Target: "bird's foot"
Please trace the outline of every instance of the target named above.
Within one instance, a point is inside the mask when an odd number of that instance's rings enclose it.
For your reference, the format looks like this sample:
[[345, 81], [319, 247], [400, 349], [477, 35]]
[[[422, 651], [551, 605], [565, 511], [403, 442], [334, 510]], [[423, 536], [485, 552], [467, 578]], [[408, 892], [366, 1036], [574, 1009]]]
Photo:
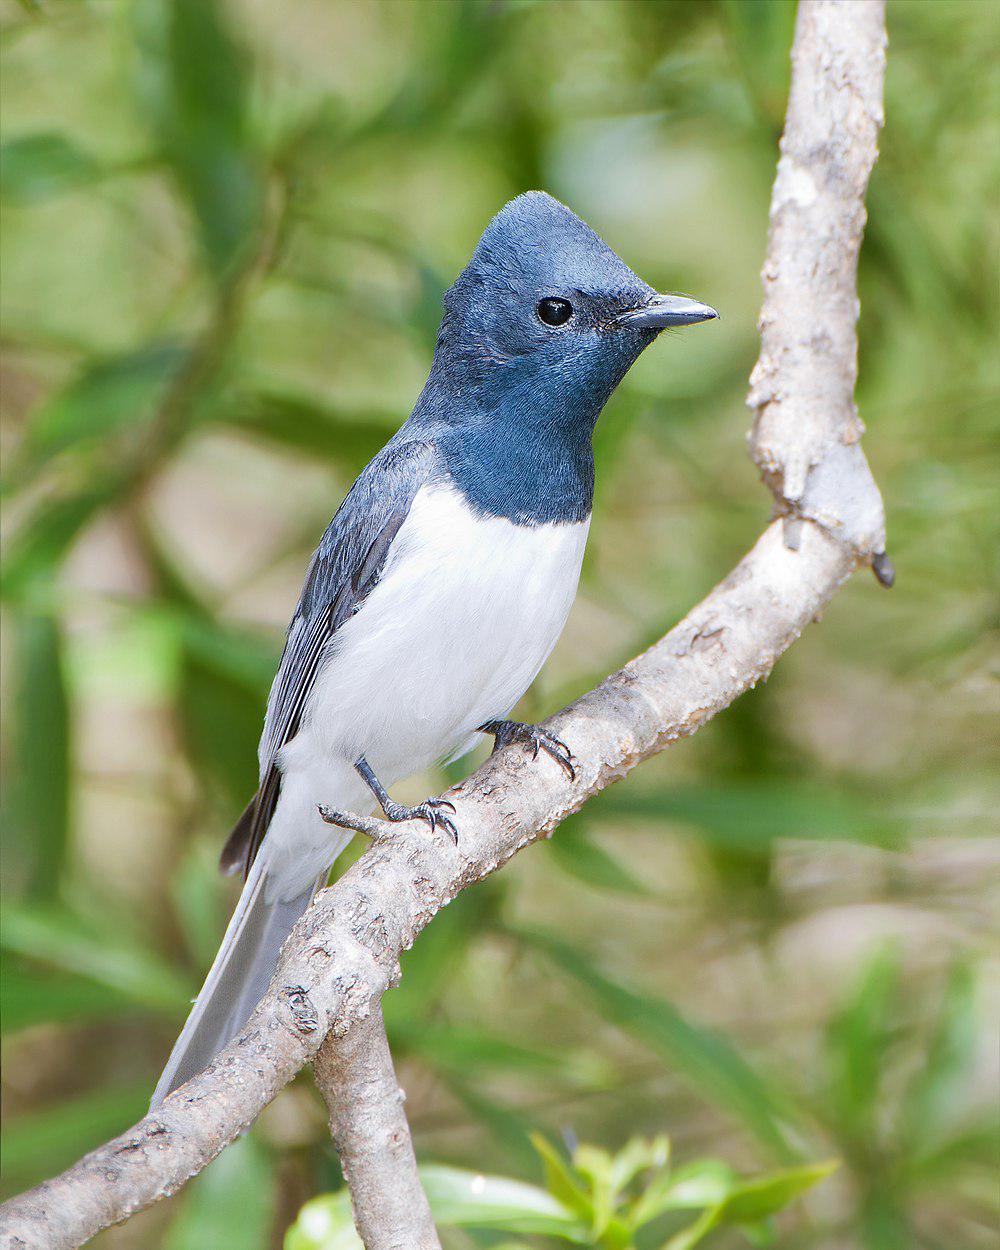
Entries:
[[[362, 755], [355, 763], [355, 768], [379, 802], [387, 821], [394, 823], [415, 819], [425, 819], [430, 825], [432, 832], [440, 825], [458, 845], [458, 831], [453, 821], [443, 813], [446, 808], [455, 813], [456, 809], [450, 801], [435, 796], [413, 807], [407, 807], [393, 800], [377, 777], [368, 761]], [[352, 828], [357, 826], [347, 825]]]
[[[444, 812], [444, 808], [453, 813], [457, 810], [450, 801], [439, 798], [432, 798], [409, 808], [388, 798], [382, 804], [385, 821], [396, 823], [414, 819], [425, 819], [433, 831], [440, 827], [446, 831], [457, 846], [458, 840], [458, 831], [454, 822]], [[318, 810], [323, 820], [327, 823], [372, 836], [384, 834], [384, 822], [376, 818], [338, 810], [325, 805], [319, 805]]]
[[520, 742], [532, 748], [533, 758], [537, 759], [540, 750], [544, 751], [559, 763], [571, 780], [575, 780], [575, 769], [571, 750], [558, 738], [537, 726], [508, 720], [487, 721], [478, 728], [480, 732], [491, 734], [495, 737], [493, 753], [514, 742]]
[[437, 797], [433, 797], [409, 808], [391, 799], [382, 804], [384, 813], [387, 820], [394, 823], [415, 819], [425, 819], [433, 832], [440, 826], [447, 832], [457, 846], [458, 840], [458, 831], [456, 825], [445, 812], [445, 808], [454, 814], [457, 808], [450, 801]]

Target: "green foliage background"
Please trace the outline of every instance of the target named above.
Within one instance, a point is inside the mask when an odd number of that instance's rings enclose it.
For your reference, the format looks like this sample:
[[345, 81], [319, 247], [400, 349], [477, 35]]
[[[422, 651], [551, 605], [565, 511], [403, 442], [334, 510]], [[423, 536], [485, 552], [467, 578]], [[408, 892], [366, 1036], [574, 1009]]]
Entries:
[[[727, 571], [766, 521], [768, 501], [744, 452], [746, 377], [755, 357], [758, 280], [795, 9], [783, 0], [678, 2], [262, 0], [5, 0], [0, 7], [4, 517], [4, 1185], [8, 1192], [38, 1180], [138, 1117], [222, 930], [233, 888], [213, 874], [218, 845], [255, 783], [255, 748], [269, 681], [309, 551], [354, 475], [409, 410], [430, 360], [441, 295], [493, 211], [518, 191], [540, 185], [571, 204], [654, 286], [693, 293], [722, 309], [721, 324], [664, 338], [634, 369], [599, 425], [598, 501], [581, 596], [558, 652], [525, 702], [529, 717], [551, 711], [660, 634]], [[996, 598], [996, 258], [1000, 21], [986, 0], [891, 0], [887, 116], [862, 265], [861, 402], [899, 578], [891, 595], [859, 575], [763, 685], [692, 740], [649, 764], [491, 882], [460, 897], [419, 941], [385, 1006], [421, 1159], [540, 1179], [530, 1129], [618, 1146], [635, 1133], [670, 1133], [676, 1158], [718, 1154], [746, 1173], [838, 1155], [844, 1166], [777, 1222], [778, 1247], [969, 1250], [994, 1244], [996, 856], [994, 617]], [[104, 1248], [275, 1246], [305, 1199], [340, 1184], [316, 1095], [304, 1078], [280, 1096], [252, 1134], [184, 1193], [97, 1240]], [[400, 793], [437, 792], [445, 777], [421, 776]], [[492, 1244], [489, 1236], [456, 1231], [450, 1245]]]

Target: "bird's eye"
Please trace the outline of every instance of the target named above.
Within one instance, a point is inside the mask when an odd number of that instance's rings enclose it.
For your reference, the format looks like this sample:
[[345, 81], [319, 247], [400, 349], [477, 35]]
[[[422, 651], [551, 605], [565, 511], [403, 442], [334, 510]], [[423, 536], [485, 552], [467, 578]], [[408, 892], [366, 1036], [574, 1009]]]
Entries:
[[537, 315], [544, 324], [553, 327], [563, 326], [573, 315], [573, 306], [567, 301], [560, 298], [549, 297], [541, 300], [537, 306]]

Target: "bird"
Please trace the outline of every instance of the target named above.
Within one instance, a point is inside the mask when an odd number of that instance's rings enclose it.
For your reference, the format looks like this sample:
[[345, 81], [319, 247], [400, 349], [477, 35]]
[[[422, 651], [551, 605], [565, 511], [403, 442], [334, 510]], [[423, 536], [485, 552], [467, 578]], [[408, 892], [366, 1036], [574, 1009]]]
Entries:
[[716, 309], [686, 296], [659, 293], [638, 277], [580, 217], [544, 191], [528, 191], [507, 203], [490, 221], [461, 273], [447, 292], [430, 372], [410, 416], [359, 476], [336, 512], [311, 560], [268, 699], [259, 751], [259, 786], [221, 852], [223, 871], [244, 871], [245, 883], [220, 948], [153, 1094], [152, 1107], [207, 1066], [244, 1026], [269, 985], [282, 944], [354, 834], [323, 819], [323, 807], [370, 813], [377, 802], [388, 822], [419, 819], [457, 839], [454, 806], [438, 796], [408, 807], [390, 797], [390, 786], [439, 762], [460, 758], [485, 735], [494, 738], [494, 750], [517, 742], [573, 775], [571, 748], [540, 728], [507, 719], [552, 652], [575, 599], [591, 515], [594, 487], [593, 431], [601, 411], [633, 363], [664, 329], [714, 320]]

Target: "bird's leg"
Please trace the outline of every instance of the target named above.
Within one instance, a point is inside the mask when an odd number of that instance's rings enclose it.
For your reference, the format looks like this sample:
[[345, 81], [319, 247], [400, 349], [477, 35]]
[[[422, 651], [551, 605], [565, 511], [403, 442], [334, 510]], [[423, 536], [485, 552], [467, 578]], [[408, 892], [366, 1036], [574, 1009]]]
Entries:
[[572, 753], [565, 743], [537, 726], [508, 720], [490, 720], [479, 726], [479, 732], [493, 735], [495, 739], [493, 749], [494, 753], [513, 742], [521, 742], [532, 748], [533, 758], [538, 758], [539, 750], [543, 750], [558, 762], [567, 773], [571, 780], [576, 779]]
[[458, 832], [454, 823], [445, 813], [445, 809], [456, 812], [454, 805], [447, 800], [435, 797], [412, 807], [407, 807], [393, 800], [379, 780], [365, 758], [361, 757], [355, 763], [354, 767], [378, 800], [388, 822], [398, 822], [421, 818], [427, 820], [433, 831], [440, 825], [451, 837], [457, 845], [458, 839]]

